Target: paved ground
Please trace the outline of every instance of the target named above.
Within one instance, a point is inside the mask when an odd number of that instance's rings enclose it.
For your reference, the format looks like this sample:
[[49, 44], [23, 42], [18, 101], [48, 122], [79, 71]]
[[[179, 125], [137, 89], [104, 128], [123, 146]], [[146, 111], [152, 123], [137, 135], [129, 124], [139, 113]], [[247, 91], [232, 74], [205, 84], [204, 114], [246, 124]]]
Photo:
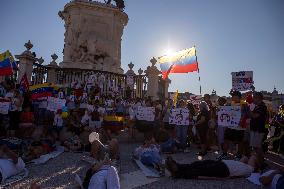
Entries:
[[[65, 152], [58, 157], [54, 159], [49, 161], [43, 165], [28, 165], [27, 168], [29, 169], [30, 173], [29, 177], [22, 181], [15, 184], [9, 188], [13, 189], [24, 188], [28, 188], [31, 182], [38, 180], [42, 188], [78, 188], [74, 180], [74, 175], [77, 174], [83, 177], [86, 171], [89, 166], [89, 164], [81, 160], [85, 154], [79, 153], [75, 153]], [[161, 188], [166, 189], [172, 189], [170, 188], [181, 189], [189, 188], [202, 189], [202, 188], [209, 189], [223, 188], [230, 189], [255, 189], [260, 188], [250, 183], [245, 179], [233, 179], [211, 180], [175, 180], [168, 177], [164, 177], [159, 179], [158, 180], [147, 185], [142, 184], [135, 189], [157, 189]], [[121, 159], [120, 174], [122, 175], [134, 172], [140, 169], [136, 166], [131, 159], [131, 154], [133, 150], [139, 143], [137, 142], [129, 142], [125, 140], [121, 140]], [[188, 163], [197, 160], [197, 157], [195, 155], [196, 150], [192, 149], [191, 148], [192, 152], [186, 154], [180, 153], [173, 155], [174, 159], [180, 162]], [[216, 154], [212, 153], [205, 157], [208, 159], [215, 159]]]

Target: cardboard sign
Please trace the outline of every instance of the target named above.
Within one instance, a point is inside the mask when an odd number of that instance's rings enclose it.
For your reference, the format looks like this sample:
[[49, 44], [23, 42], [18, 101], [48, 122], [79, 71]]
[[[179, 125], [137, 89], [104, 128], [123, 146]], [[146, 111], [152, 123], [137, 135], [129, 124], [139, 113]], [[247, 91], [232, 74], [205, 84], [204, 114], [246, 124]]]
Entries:
[[233, 90], [242, 91], [251, 90], [254, 83], [253, 80], [253, 71], [241, 71], [239, 72], [232, 72], [232, 88]]
[[48, 97], [47, 101], [48, 105], [47, 106], [47, 110], [49, 110], [55, 112], [59, 109], [63, 109], [61, 108], [64, 107], [66, 103], [66, 100], [64, 99], [56, 98], [52, 97]]
[[202, 96], [200, 95], [190, 95], [189, 98], [190, 102], [194, 105], [196, 105], [200, 104], [200, 103], [202, 100]]
[[137, 120], [150, 121], [154, 121], [155, 119], [155, 108], [153, 107], [145, 107], [139, 106], [138, 108], [137, 106], [136, 116]]
[[174, 108], [176, 109], [171, 109], [169, 117], [169, 124], [180, 125], [189, 125], [189, 110], [186, 108]]
[[8, 114], [9, 109], [11, 102], [0, 102], [0, 114]]
[[219, 107], [218, 116], [218, 124], [219, 126], [230, 127], [238, 127], [240, 122], [241, 116], [241, 107], [239, 106], [221, 106]]

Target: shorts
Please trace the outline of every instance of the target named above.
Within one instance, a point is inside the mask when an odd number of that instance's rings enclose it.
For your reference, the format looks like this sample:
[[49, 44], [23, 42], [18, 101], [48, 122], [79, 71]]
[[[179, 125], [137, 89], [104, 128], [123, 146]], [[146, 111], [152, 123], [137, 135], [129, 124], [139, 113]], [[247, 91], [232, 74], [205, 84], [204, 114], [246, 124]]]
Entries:
[[239, 130], [227, 128], [225, 131], [224, 135], [224, 139], [227, 140], [234, 142], [242, 142], [244, 138], [244, 135], [245, 131], [243, 130]]
[[250, 145], [251, 147], [260, 148], [262, 147], [262, 142], [264, 135], [264, 133], [262, 133], [251, 131], [250, 134]]

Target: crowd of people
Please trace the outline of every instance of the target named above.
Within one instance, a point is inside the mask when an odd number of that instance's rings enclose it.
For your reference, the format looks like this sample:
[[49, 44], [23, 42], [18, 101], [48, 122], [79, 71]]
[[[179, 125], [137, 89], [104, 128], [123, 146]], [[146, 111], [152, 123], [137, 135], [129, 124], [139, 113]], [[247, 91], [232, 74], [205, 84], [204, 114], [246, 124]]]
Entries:
[[[231, 98], [220, 97], [216, 104], [212, 103], [210, 95], [205, 94], [202, 101], [198, 103], [191, 102], [186, 99], [174, 99], [154, 100], [149, 97], [141, 99], [125, 98], [113, 92], [103, 95], [99, 84], [86, 89], [82, 87], [58, 88], [52, 95], [53, 97], [66, 100], [66, 105], [54, 111], [48, 110], [48, 97], [32, 99], [29, 91], [24, 91], [17, 85], [11, 82], [3, 82], [0, 86], [0, 102], [10, 102], [8, 113], [0, 113], [0, 183], [5, 181], [5, 179], [22, 171], [25, 167], [25, 163], [38, 158], [55, 150], [57, 146], [64, 146], [66, 151], [88, 152], [95, 161], [87, 172], [82, 184], [83, 188], [119, 188], [119, 179], [117, 170], [113, 163], [120, 159], [119, 141], [114, 137], [122, 130], [127, 130], [131, 141], [135, 140], [137, 132], [144, 132], [144, 143], [137, 147], [133, 153], [133, 158], [140, 160], [145, 166], [151, 166], [163, 176], [165, 165], [174, 178], [180, 178], [195, 179], [199, 177], [226, 177], [247, 176], [255, 171], [264, 171], [266, 167], [264, 160], [264, 156], [268, 149], [273, 150], [280, 154], [284, 152], [284, 137], [282, 133], [284, 122], [284, 105], [280, 106], [278, 112], [271, 114], [263, 101], [263, 95], [259, 92], [254, 92], [246, 97], [238, 91], [230, 91]], [[177, 163], [169, 156], [164, 163], [161, 153], [187, 153], [191, 151], [191, 146], [195, 146], [201, 150], [195, 155], [203, 157], [213, 150], [218, 151], [220, 155], [217, 160], [198, 161], [187, 165]], [[238, 127], [226, 127], [218, 125], [218, 111], [220, 106], [241, 106], [241, 119]], [[183, 125], [172, 125], [169, 120], [172, 108], [179, 108], [188, 109], [189, 113], [187, 118], [189, 124]], [[135, 117], [138, 106], [155, 108], [155, 118], [153, 122], [139, 120]], [[277, 175], [278, 185], [283, 187], [284, 177], [277, 172], [261, 177], [263, 185], [268, 185]], [[267, 141], [268, 135], [273, 138], [271, 132], [278, 140]], [[17, 138], [21, 143], [14, 142]]]

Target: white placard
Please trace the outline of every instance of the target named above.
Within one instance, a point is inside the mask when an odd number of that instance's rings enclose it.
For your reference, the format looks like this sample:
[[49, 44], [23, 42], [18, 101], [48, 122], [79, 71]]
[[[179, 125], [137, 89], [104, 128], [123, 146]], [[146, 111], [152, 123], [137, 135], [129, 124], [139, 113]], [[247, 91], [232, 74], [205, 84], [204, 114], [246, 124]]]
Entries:
[[252, 87], [254, 83], [253, 78], [253, 71], [242, 71], [238, 72], [232, 72], [232, 89], [239, 91], [242, 91], [251, 90]]
[[9, 109], [11, 102], [0, 102], [0, 114], [8, 114]]
[[241, 107], [239, 106], [221, 106], [219, 107], [218, 116], [218, 124], [219, 126], [230, 127], [235, 127], [239, 126], [240, 121], [241, 117]]
[[196, 105], [200, 104], [200, 103], [202, 100], [202, 96], [200, 95], [190, 95], [189, 98], [190, 102], [194, 105]]
[[139, 106], [137, 107], [136, 116], [137, 120], [152, 121], [156, 120], [155, 119], [155, 108], [153, 107], [145, 107]]
[[48, 105], [47, 106], [47, 110], [49, 110], [55, 112], [59, 109], [63, 109], [61, 108], [64, 107], [66, 103], [66, 100], [64, 99], [56, 98], [52, 97], [48, 97], [47, 101]]
[[189, 110], [186, 108], [174, 108], [176, 109], [171, 109], [169, 117], [169, 124], [180, 125], [189, 125]]

